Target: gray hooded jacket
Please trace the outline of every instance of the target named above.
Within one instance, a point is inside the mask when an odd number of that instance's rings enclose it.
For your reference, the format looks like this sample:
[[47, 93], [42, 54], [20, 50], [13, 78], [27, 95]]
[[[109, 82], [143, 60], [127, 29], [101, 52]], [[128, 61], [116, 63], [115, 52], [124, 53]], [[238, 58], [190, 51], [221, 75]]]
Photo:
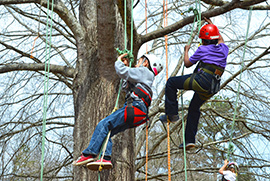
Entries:
[[[146, 67], [139, 67], [135, 68], [131, 67], [127, 67], [123, 62], [118, 60], [118, 61], [115, 62], [115, 69], [118, 76], [124, 80], [122, 88], [127, 89], [128, 85], [127, 86], [127, 81], [134, 85], [136, 87], [140, 87], [152, 97], [152, 92], [151, 87], [153, 83], [155, 77], [153, 72], [152, 72]], [[140, 98], [132, 93], [132, 95], [131, 95], [134, 100], [140, 100]]]

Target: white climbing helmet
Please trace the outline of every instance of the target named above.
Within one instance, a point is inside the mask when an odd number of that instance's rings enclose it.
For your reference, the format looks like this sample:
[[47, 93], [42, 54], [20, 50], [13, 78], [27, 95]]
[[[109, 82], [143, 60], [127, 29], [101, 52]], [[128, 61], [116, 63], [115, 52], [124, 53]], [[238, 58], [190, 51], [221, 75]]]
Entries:
[[235, 162], [230, 162], [227, 166], [227, 168], [234, 168], [237, 172], [239, 169], [238, 164]]
[[155, 75], [155, 76], [162, 71], [163, 67], [163, 66], [162, 64], [156, 56], [152, 54], [145, 54], [141, 57], [146, 57], [150, 63], [151, 68]]

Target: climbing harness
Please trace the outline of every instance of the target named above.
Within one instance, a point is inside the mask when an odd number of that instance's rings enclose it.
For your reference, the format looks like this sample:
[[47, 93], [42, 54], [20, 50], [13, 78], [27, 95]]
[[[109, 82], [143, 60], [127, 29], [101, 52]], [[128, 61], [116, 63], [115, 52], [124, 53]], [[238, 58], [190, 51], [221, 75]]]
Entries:
[[[152, 93], [151, 89], [147, 90], [151, 93], [149, 94], [140, 87], [138, 86], [136, 87], [130, 83], [129, 84], [129, 92], [128, 92], [126, 100], [127, 100], [127, 106], [125, 107], [125, 111], [124, 115], [125, 121], [131, 128], [134, 127], [138, 126], [145, 123], [148, 119], [149, 121], [148, 112], [148, 107], [150, 106], [152, 99]], [[132, 105], [133, 101], [133, 99], [131, 96], [131, 94], [133, 94], [139, 97], [144, 103], [146, 105], [147, 111], [146, 113], [141, 110], [138, 108]]]
[[139, 126], [142, 124], [143, 124], [149, 119], [147, 114], [142, 111], [138, 108], [134, 106], [132, 106], [132, 102], [134, 101], [129, 102], [128, 100], [127, 105], [125, 108], [125, 112], [124, 115], [125, 121], [129, 126], [131, 128]]
[[204, 62], [200, 61], [200, 69], [205, 72], [212, 75], [211, 87], [209, 91], [209, 94], [216, 94], [220, 89], [220, 83], [221, 77], [224, 71], [224, 69], [222, 69], [222, 68], [212, 64], [202, 63]]
[[[47, 3], [47, 14], [46, 33], [46, 42], [45, 59], [45, 63], [44, 86], [44, 94], [43, 111], [43, 115], [42, 134], [42, 148], [41, 163], [41, 167], [40, 180], [42, 181], [43, 179], [44, 161], [44, 151], [45, 145], [46, 127], [47, 111], [48, 93], [49, 78], [50, 64], [51, 46], [52, 28], [53, 10], [54, 0], [51, 1], [51, 9], [50, 11], [49, 4], [50, 6], [50, 1], [48, 0]], [[50, 19], [50, 33], [49, 30], [49, 11], [51, 12]]]
[[[213, 64], [203, 63], [201, 60], [197, 65], [192, 75], [185, 81], [184, 86], [185, 87], [194, 90], [199, 93], [207, 93], [212, 95], [213, 94], [217, 93], [220, 89], [220, 83], [221, 77], [224, 71], [225, 70], [216, 65]], [[206, 90], [201, 87], [195, 80], [195, 76], [202, 73], [203, 72], [205, 72], [212, 75], [211, 86], [209, 90]], [[202, 77], [203, 79], [203, 76]], [[207, 82], [207, 79], [206, 80]]]

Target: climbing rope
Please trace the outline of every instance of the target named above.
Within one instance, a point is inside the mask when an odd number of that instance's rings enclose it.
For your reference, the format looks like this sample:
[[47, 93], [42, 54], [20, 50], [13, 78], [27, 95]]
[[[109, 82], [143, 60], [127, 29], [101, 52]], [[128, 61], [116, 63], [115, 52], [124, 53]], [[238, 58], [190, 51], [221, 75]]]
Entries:
[[147, 174], [148, 170], [148, 126], [146, 126], [146, 159], [145, 174], [145, 180], [147, 181], [147, 176], [148, 172]]
[[230, 132], [230, 139], [228, 147], [227, 156], [227, 160], [229, 160], [230, 156], [233, 154], [234, 150], [234, 148], [232, 138], [233, 135], [235, 122], [237, 111], [239, 97], [240, 87], [242, 75], [242, 73], [244, 66], [244, 61], [246, 49], [247, 44], [247, 40], [249, 32], [249, 30], [251, 19], [252, 11], [253, 7], [250, 7], [248, 19], [247, 29], [245, 38], [245, 42], [243, 54], [241, 65], [240, 76], [238, 84], [237, 93], [236, 101], [235, 103], [234, 110], [233, 121], [232, 126]]
[[[145, 148], [146, 152], [146, 156], [145, 171], [145, 181], [147, 181], [148, 171], [148, 133], [149, 129], [148, 131], [148, 126], [146, 126], [146, 146]], [[145, 31], [147, 35], [147, 29], [148, 31], [147, 24], [147, 0], [145, 0]], [[146, 41], [146, 53], [148, 53], [148, 45]]]
[[[167, 124], [167, 149], [168, 165], [168, 181], [171, 181], [171, 165], [170, 148], [170, 123], [168, 119]], [[165, 28], [168, 24], [168, 4], [167, 0], [163, 0], [163, 12], [164, 26]], [[165, 46], [166, 62], [166, 80], [168, 80], [168, 35], [165, 35]]]
[[[52, 28], [53, 10], [53, 8], [54, 0], [51, 1], [51, 10], [50, 10], [49, 5], [50, 7], [50, 1], [48, 0], [47, 3], [47, 14], [46, 33], [46, 40], [45, 63], [44, 86], [44, 94], [43, 111], [43, 115], [42, 134], [42, 146], [41, 165], [41, 169], [40, 180], [42, 181], [43, 179], [44, 161], [44, 149], [45, 145], [46, 127], [47, 108], [48, 97], [48, 93], [49, 77], [50, 65], [51, 47]], [[49, 11], [52, 11], [51, 12], [50, 19], [50, 33], [49, 30]]]
[[[124, 3], [124, 26], [125, 32], [124, 39], [125, 49], [123, 50], [118, 49], [120, 48], [116, 48], [116, 52], [117, 51], [119, 55], [126, 53], [128, 54], [127, 57], [129, 60], [129, 66], [130, 68], [133, 62], [134, 62], [133, 51], [133, 0], [131, 0], [131, 38], [130, 42], [131, 50], [127, 50], [127, 5], [125, 0]], [[102, 145], [100, 155], [99, 153], [99, 158], [101, 161], [98, 171], [98, 180], [100, 181], [100, 174], [103, 168], [102, 163], [105, 153], [109, 138], [110, 138], [111, 131], [110, 130], [107, 136]], [[118, 105], [119, 99], [121, 92], [121, 90], [123, 79], [121, 79], [120, 82], [117, 98], [114, 109], [113, 109], [112, 113], [116, 111], [118, 109]]]
[[[191, 43], [192, 37], [194, 30], [196, 20], [197, 22], [197, 29], [200, 30], [201, 24], [201, 9], [200, 0], [197, 3], [197, 0], [196, 1], [196, 8], [191, 7], [186, 11], [184, 12], [189, 12], [193, 11], [194, 15], [194, 20], [192, 26], [192, 28], [188, 42], [188, 45], [192, 44]], [[184, 111], [183, 94], [183, 90], [181, 90], [181, 107], [182, 115], [181, 113], [182, 125], [182, 129], [183, 143], [184, 161], [185, 179], [185, 181], [187, 181], [187, 169], [186, 152], [185, 134], [185, 130]], [[184, 75], [184, 66], [183, 64], [182, 71], [181, 75]], [[198, 9], [199, 6], [199, 11]], [[182, 15], [184, 14], [183, 12]], [[199, 31], [198, 32], [199, 34]]]
[[[196, 0], [196, 6], [197, 14], [194, 13], [195, 17], [196, 16], [197, 21], [197, 25], [198, 31], [199, 29], [200, 31], [201, 23], [201, 5], [200, 0]], [[197, 35], [199, 35], [199, 31], [197, 33]], [[200, 42], [201, 44], [201, 40], [200, 38]]]

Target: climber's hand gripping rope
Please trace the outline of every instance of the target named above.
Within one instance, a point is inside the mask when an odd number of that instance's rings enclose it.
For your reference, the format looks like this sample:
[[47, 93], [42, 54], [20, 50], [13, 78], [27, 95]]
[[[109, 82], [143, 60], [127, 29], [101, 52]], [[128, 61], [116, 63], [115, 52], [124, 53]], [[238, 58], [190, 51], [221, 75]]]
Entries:
[[[116, 48], [116, 50], [118, 53], [119, 57], [117, 57], [121, 59], [121, 61], [125, 62], [123, 61], [125, 57], [126, 58], [127, 58], [130, 64], [132, 64], [134, 60], [134, 57], [132, 53], [130, 53], [132, 52], [126, 49], [122, 50], [121, 50], [118, 48]], [[123, 55], [125, 56], [120, 56]]]

